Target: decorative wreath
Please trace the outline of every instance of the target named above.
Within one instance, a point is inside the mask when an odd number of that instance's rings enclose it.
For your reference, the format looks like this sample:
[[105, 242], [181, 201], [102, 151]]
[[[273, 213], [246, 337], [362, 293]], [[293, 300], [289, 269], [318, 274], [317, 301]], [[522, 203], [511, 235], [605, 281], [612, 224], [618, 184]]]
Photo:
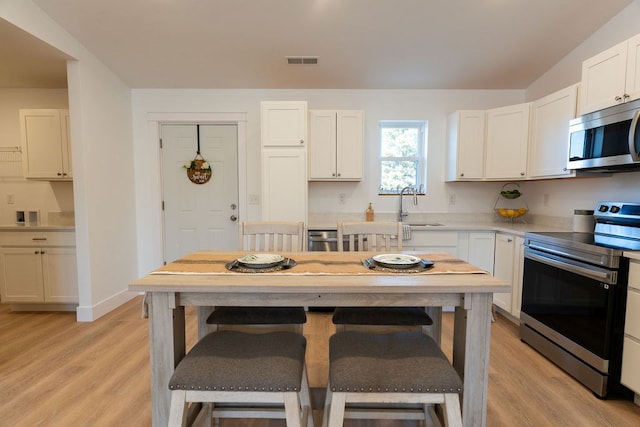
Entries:
[[196, 155], [192, 161], [184, 163], [183, 167], [187, 170], [187, 175], [190, 181], [196, 184], [203, 184], [209, 181], [212, 175], [212, 169], [208, 162], [200, 155], [200, 125], [196, 125], [197, 139], [197, 146]]
[[190, 181], [196, 184], [203, 184], [209, 181], [212, 175], [212, 169], [208, 162], [198, 153], [192, 161], [184, 163], [183, 167], [187, 170], [187, 175]]

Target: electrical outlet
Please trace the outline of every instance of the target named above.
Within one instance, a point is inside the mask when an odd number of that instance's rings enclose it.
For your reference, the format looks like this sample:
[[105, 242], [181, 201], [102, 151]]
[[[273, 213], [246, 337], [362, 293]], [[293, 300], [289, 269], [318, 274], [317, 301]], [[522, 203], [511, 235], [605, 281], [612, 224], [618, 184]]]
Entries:
[[12, 194], [7, 194], [6, 199], [7, 204], [14, 204], [14, 195]]
[[258, 205], [260, 204], [260, 200], [259, 195], [255, 194], [249, 194], [248, 197], [248, 204], [253, 205]]
[[346, 194], [344, 193], [339, 193], [339, 202], [342, 206], [343, 205], [346, 203]]
[[449, 205], [455, 205], [456, 201], [456, 195], [454, 193], [450, 193], [448, 197], [448, 201]]

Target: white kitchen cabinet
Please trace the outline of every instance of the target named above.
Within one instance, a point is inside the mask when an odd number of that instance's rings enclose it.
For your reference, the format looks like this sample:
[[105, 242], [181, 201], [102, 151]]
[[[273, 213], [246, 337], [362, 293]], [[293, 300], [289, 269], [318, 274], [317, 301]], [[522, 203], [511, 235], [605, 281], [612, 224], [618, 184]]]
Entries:
[[263, 147], [306, 147], [307, 131], [307, 101], [266, 101], [261, 103], [261, 143]]
[[458, 258], [458, 231], [441, 231], [419, 230], [414, 229], [411, 233], [411, 239], [403, 242], [403, 250], [419, 251], [426, 253], [448, 253]]
[[639, 34], [584, 61], [582, 67], [582, 75], [580, 105], [580, 114], [584, 114], [625, 102], [640, 98], [640, 34]]
[[504, 233], [496, 233], [495, 240], [495, 255], [493, 275], [497, 278], [512, 285], [511, 293], [495, 293], [493, 301], [495, 305], [514, 316], [515, 318], [519, 318], [521, 306], [522, 282], [522, 277], [524, 257], [524, 238]]
[[623, 352], [621, 376], [621, 382], [638, 395], [640, 394], [640, 362], [640, 262], [635, 261], [631, 261], [629, 267], [629, 273], [627, 303], [625, 325], [625, 334], [623, 348]]
[[[306, 102], [261, 102], [261, 113], [262, 142], [261, 152], [262, 162], [262, 219], [273, 221], [302, 221], [307, 224], [307, 201], [308, 197], [307, 182], [307, 163], [306, 126], [307, 120]], [[269, 128], [276, 126], [275, 131]]]
[[528, 176], [533, 179], [548, 178], [570, 177], [575, 176], [575, 171], [567, 169], [569, 130], [569, 121], [576, 117], [578, 85], [573, 85], [537, 100], [532, 104], [531, 125], [531, 132], [529, 144], [528, 169]]
[[525, 103], [487, 110], [486, 152], [485, 163], [485, 178], [502, 180], [507, 179], [526, 179], [527, 157], [531, 103]]
[[364, 112], [359, 110], [310, 110], [309, 115], [309, 146], [308, 150], [309, 168], [309, 181], [359, 181], [363, 178], [364, 146]]
[[3, 232], [0, 250], [0, 297], [3, 303], [22, 304], [38, 304], [42, 303], [73, 304], [78, 303], [78, 289], [75, 242], [74, 232]]
[[446, 181], [457, 181], [480, 180], [484, 178], [485, 127], [485, 110], [462, 110], [452, 113], [448, 118]]
[[306, 170], [307, 162], [306, 153], [299, 149], [271, 149], [263, 151], [262, 168], [263, 172], [262, 177], [262, 215], [264, 221], [302, 221], [307, 224], [307, 174]]
[[466, 258], [464, 258], [467, 262], [488, 272], [493, 274], [495, 260], [494, 259], [495, 237], [495, 232], [468, 232], [468, 254]]
[[57, 180], [72, 180], [72, 171], [70, 137], [69, 114], [67, 110], [47, 109], [22, 109], [20, 114], [21, 142], [22, 146], [24, 175], [28, 179]]

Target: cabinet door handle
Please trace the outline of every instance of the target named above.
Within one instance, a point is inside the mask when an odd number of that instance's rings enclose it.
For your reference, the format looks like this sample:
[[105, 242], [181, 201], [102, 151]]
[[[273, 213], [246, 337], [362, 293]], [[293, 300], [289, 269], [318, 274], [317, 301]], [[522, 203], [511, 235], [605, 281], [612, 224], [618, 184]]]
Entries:
[[300, 141], [300, 144], [304, 144], [304, 140], [302, 138]]
[[35, 237], [31, 239], [34, 241], [45, 241], [48, 239], [45, 237]]
[[616, 102], [617, 100], [618, 102], [622, 100], [622, 97], [620, 96], [617, 96], [614, 98]]
[[36, 250], [35, 252], [34, 250], [34, 254], [39, 254], [40, 252]]

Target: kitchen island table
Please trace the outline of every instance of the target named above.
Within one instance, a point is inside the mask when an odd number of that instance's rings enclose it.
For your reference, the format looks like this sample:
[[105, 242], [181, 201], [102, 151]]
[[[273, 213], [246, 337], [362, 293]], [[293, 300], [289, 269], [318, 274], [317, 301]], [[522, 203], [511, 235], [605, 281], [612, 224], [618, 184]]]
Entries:
[[492, 293], [497, 292], [509, 292], [510, 286], [492, 276], [448, 254], [412, 254], [435, 263], [431, 269], [408, 269], [366, 268], [361, 260], [375, 255], [371, 253], [302, 252], [280, 254], [293, 260], [286, 268], [277, 271], [228, 268], [229, 263], [248, 253], [203, 251], [191, 254], [161, 268], [130, 284], [130, 291], [145, 291], [149, 317], [151, 372], [152, 413], [154, 426], [167, 426], [170, 397], [168, 383], [175, 367], [185, 353], [185, 306], [198, 306], [199, 337], [208, 332], [205, 321], [213, 306], [401, 306], [423, 306], [432, 308], [430, 314], [435, 315], [435, 337], [439, 342], [441, 307], [454, 305], [453, 365], [463, 378], [464, 388], [462, 404], [464, 426], [485, 426], [486, 420]]

